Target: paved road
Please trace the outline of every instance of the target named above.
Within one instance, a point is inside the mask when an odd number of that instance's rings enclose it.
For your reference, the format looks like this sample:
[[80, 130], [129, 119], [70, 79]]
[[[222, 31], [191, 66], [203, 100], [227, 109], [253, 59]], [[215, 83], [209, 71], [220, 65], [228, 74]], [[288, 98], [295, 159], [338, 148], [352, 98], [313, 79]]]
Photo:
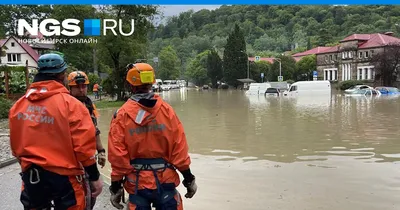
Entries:
[[[20, 169], [18, 164], [14, 164], [0, 169], [0, 198], [1, 196], [0, 203], [0, 209], [14, 210], [18, 210], [23, 209], [23, 207], [19, 200], [21, 184], [21, 180], [19, 175]], [[96, 204], [95, 209], [105, 209], [109, 210], [116, 209], [109, 203], [109, 198], [108, 185], [104, 184], [103, 192], [98, 198]]]

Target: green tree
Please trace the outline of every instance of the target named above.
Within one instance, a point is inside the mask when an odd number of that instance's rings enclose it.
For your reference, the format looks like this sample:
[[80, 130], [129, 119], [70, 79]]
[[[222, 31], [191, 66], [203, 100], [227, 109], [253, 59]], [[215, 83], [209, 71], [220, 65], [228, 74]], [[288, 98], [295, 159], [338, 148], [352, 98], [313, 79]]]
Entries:
[[303, 57], [301, 60], [296, 63], [296, 78], [293, 79], [302, 80], [307, 80], [311, 79], [312, 75], [312, 71], [316, 70], [316, 55], [310, 55]]
[[246, 73], [248, 62], [248, 57], [246, 53], [246, 45], [244, 37], [242, 32], [239, 26], [236, 23], [233, 31], [232, 31], [227, 40], [227, 44], [226, 44], [223, 57], [224, 78], [227, 83], [236, 87], [240, 84], [237, 80], [238, 79], [247, 77]]
[[217, 52], [213, 49], [208, 53], [207, 62], [207, 74], [211, 81], [213, 88], [216, 88], [217, 86], [217, 82], [223, 78], [223, 64], [221, 59]]
[[158, 6], [127, 5], [114, 5], [110, 6], [101, 6], [99, 17], [104, 18], [121, 19], [123, 24], [121, 27], [126, 32], [131, 30], [131, 20], [135, 20], [134, 33], [130, 36], [115, 35], [112, 33], [107, 33], [107, 35], [101, 36], [97, 45], [98, 49], [98, 53], [100, 60], [109, 66], [113, 69], [111, 76], [112, 86], [117, 86], [118, 100], [123, 100], [125, 97], [125, 88], [126, 64], [133, 63], [138, 59], [145, 58], [146, 53], [145, 50], [147, 46], [147, 32], [153, 27], [151, 20], [154, 15], [158, 13]]
[[375, 81], [377, 85], [388, 86], [393, 86], [393, 84], [397, 79], [398, 76], [400, 72], [399, 68], [400, 64], [400, 43], [392, 43], [386, 46], [385, 46], [383, 51], [373, 56], [371, 60], [375, 67], [376, 73], [375, 77]]
[[[271, 66], [271, 63], [270, 63], [266, 61], [260, 61], [258, 62], [251, 62], [250, 65], [250, 72], [251, 78], [257, 82], [265, 82], [268, 74], [269, 74]], [[264, 73], [264, 78], [261, 78], [261, 73]]]
[[[276, 57], [281, 60], [281, 72], [284, 80], [293, 80], [295, 75], [294, 75], [296, 68], [296, 61], [290, 56], [281, 56], [283, 55]], [[268, 75], [268, 80], [271, 81], [277, 81], [280, 71], [280, 65], [278, 61], [276, 61], [272, 64], [271, 69], [271, 70]]]
[[52, 12], [50, 5], [0, 5], [0, 37], [6, 34], [10, 35], [17, 36], [17, 29], [18, 23], [17, 25], [19, 19], [25, 19], [29, 23], [33, 19], [38, 19], [39, 22], [47, 18]]
[[193, 59], [191, 61], [189, 65], [187, 70], [186, 75], [190, 81], [194, 82], [195, 84], [200, 86], [208, 83], [210, 79], [209, 78], [207, 74], [207, 63], [209, 51], [208, 50], [199, 54]]
[[[94, 64], [93, 59], [93, 54], [94, 46], [90, 44], [86, 43], [69, 43], [57, 42], [56, 47], [59, 51], [63, 53], [68, 60], [69, 63], [71, 63], [78, 69], [86, 72], [93, 71]], [[79, 26], [83, 29], [83, 20], [89, 16], [95, 18], [99, 17], [99, 15], [94, 7], [90, 5], [54, 5], [50, 17], [58, 20], [62, 20], [70, 18], [72, 16], [76, 19], [80, 20]], [[87, 38], [81, 33], [73, 38]], [[67, 39], [70, 37], [60, 36], [59, 39]]]
[[178, 79], [179, 75], [180, 75], [179, 64], [179, 59], [175, 50], [172, 46], [168, 46], [164, 48], [160, 51], [159, 57], [160, 63], [157, 77], [161, 79], [162, 80], [169, 80]]

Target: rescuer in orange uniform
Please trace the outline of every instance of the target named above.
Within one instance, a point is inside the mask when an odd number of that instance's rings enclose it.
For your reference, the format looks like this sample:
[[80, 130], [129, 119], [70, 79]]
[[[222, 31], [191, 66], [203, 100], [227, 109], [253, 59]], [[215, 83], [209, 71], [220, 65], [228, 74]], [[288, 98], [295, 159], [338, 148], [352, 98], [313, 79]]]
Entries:
[[115, 113], [111, 123], [108, 140], [108, 159], [112, 167], [111, 178], [112, 183], [110, 187], [112, 205], [120, 210], [124, 207], [120, 204], [123, 193], [122, 184], [129, 195], [129, 210], [146, 210], [151, 209], [151, 203], [158, 210], [183, 210], [182, 198], [176, 188], [180, 184], [180, 179], [176, 169], [180, 171], [184, 178], [183, 183], [187, 190], [185, 197], [192, 198], [198, 189], [195, 181], [195, 177], [190, 170], [191, 161], [188, 152], [188, 147], [183, 127], [172, 107], [156, 95], [150, 91], [155, 81], [154, 69], [148, 64], [144, 63], [128, 64], [126, 79], [129, 83], [133, 94], [129, 100]]
[[65, 85], [67, 64], [59, 54], [47, 54], [40, 56], [38, 62], [38, 72], [26, 94], [17, 101], [9, 111], [10, 143], [12, 154], [18, 159], [22, 170], [21, 174], [23, 185], [20, 199], [25, 209], [49, 209], [53, 206], [56, 209], [83, 210], [87, 208], [85, 198], [84, 169], [88, 174], [88, 178], [93, 187], [91, 196], [96, 197], [101, 193], [103, 185], [95, 160], [96, 143], [95, 136], [95, 129], [88, 111], [82, 103], [70, 95]]
[[96, 82], [96, 84], [94, 84], [93, 88], [93, 92], [95, 96], [95, 99], [98, 99], [99, 97], [99, 86]]
[[[89, 97], [87, 97], [87, 86], [90, 82], [87, 75], [81, 71], [73, 71], [68, 76], [68, 85], [70, 90], [70, 94], [76, 98], [83, 103], [88, 110], [94, 125], [96, 128], [96, 147], [98, 154], [97, 153], [98, 164], [104, 167], [106, 163], [106, 159], [105, 150], [101, 142], [100, 135], [100, 131], [97, 127], [97, 119], [99, 115], [95, 106]], [[91, 203], [91, 209], [93, 209], [96, 202], [96, 198], [91, 198], [89, 202]]]

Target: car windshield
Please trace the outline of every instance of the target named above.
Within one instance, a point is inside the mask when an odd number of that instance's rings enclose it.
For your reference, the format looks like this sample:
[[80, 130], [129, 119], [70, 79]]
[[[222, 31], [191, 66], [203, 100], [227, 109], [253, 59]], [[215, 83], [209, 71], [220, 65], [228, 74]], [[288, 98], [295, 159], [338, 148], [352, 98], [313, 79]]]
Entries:
[[266, 93], [276, 93], [279, 91], [275, 88], [268, 88], [266, 91]]
[[368, 91], [365, 89], [359, 89], [355, 91], [354, 94], [364, 94]]

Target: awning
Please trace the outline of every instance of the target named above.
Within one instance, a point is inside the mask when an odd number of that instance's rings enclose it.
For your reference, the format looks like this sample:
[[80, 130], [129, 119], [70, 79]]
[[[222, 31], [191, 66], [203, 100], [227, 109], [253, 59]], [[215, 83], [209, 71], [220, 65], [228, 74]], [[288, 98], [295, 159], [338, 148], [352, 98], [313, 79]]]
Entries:
[[236, 79], [239, 81], [243, 83], [251, 83], [256, 81], [249, 78], [244, 78], [246, 79]]

